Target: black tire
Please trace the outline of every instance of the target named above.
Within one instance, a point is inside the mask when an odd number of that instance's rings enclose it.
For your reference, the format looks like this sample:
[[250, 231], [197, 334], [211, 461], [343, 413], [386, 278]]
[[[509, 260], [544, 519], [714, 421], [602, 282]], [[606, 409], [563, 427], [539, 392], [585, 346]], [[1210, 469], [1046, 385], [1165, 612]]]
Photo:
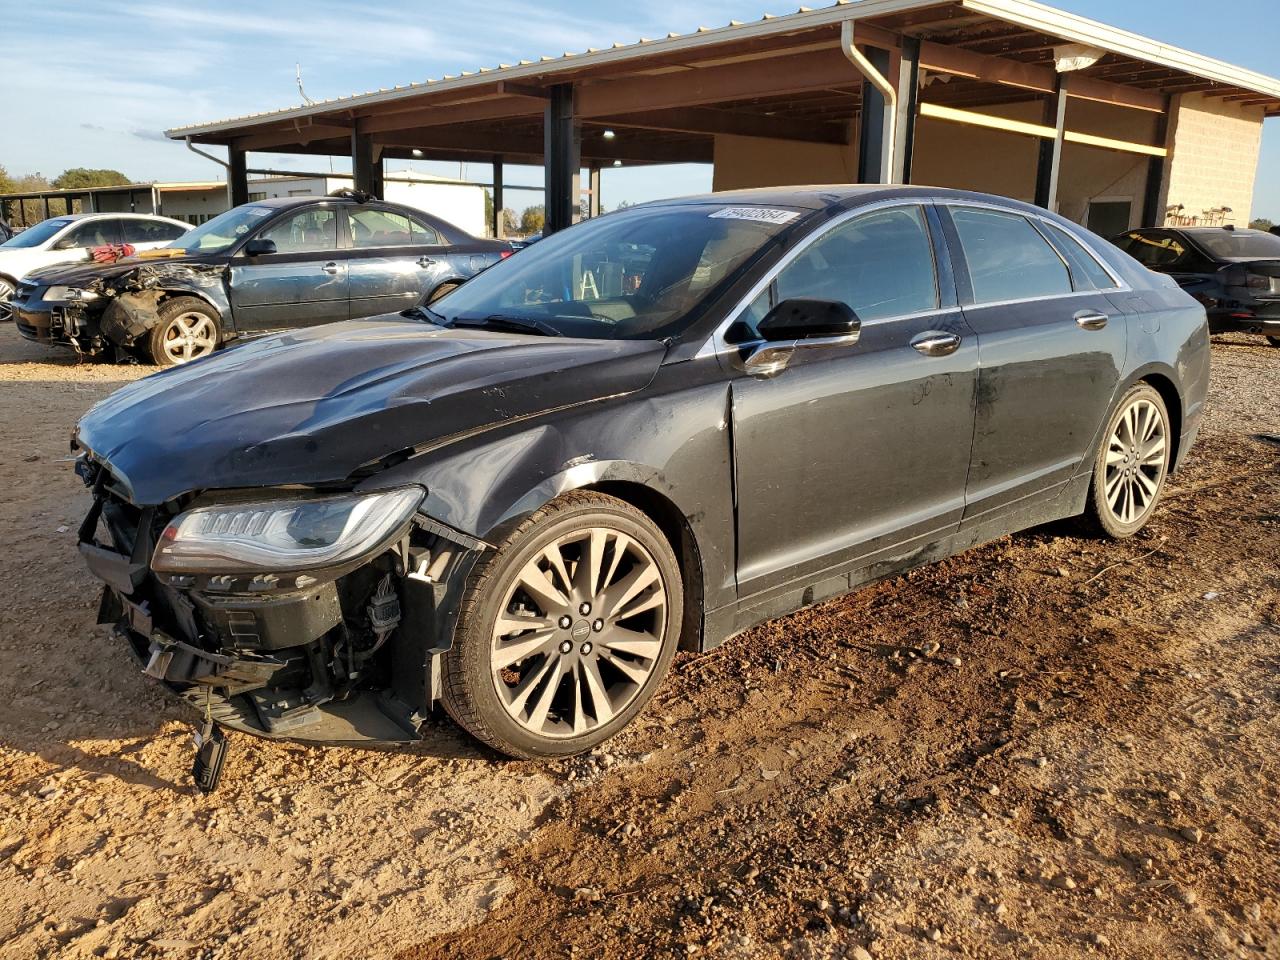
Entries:
[[[1126, 391], [1109, 418], [1095, 457], [1085, 519], [1088, 526], [1096, 532], [1114, 539], [1126, 539], [1135, 535], [1149, 522], [1165, 489], [1174, 441], [1168, 411], [1161, 394], [1149, 384], [1141, 382]], [[1127, 448], [1122, 432], [1130, 428], [1121, 424], [1135, 409], [1139, 418], [1149, 409], [1158, 417], [1158, 428], [1163, 441], [1158, 458], [1155, 452], [1154, 436], [1147, 450], [1142, 449], [1143, 440]], [[1139, 506], [1135, 501], [1144, 495], [1147, 499]], [[1117, 458], [1116, 462], [1108, 463], [1111, 454]], [[1119, 491], [1119, 507], [1114, 497]]]
[[1280, 348], [1280, 337], [1272, 336], [1268, 336], [1266, 338], [1272, 347]]
[[[617, 498], [593, 491], [569, 492], [536, 511], [481, 560], [471, 574], [461, 603], [459, 622], [451, 649], [442, 658], [443, 705], [452, 718], [469, 733], [507, 756], [524, 759], [568, 757], [590, 749], [624, 729], [646, 704], [661, 683], [680, 640], [683, 598], [680, 565], [664, 533], [646, 515]], [[498, 615], [512, 617], [520, 592], [520, 572], [545, 557], [544, 549], [564, 550], [559, 545], [587, 531], [611, 530], [635, 542], [612, 555], [601, 545], [599, 556], [609, 558], [615, 569], [624, 569], [632, 556], [625, 551], [643, 548], [646, 572], [654, 565], [665, 591], [665, 606], [650, 612], [661, 635], [646, 641], [654, 643], [646, 678], [632, 685], [615, 667], [619, 655], [609, 647], [614, 622], [575, 620], [581, 608], [570, 617], [555, 619], [550, 608], [541, 612], [545, 626], [526, 634], [495, 640]], [[531, 729], [532, 720], [518, 721], [498, 687], [513, 695], [527, 685], [526, 706], [541, 701], [565, 705], [542, 711], [541, 726], [556, 724], [566, 731], [558, 736]], [[492, 668], [496, 646], [543, 634], [551, 644], [546, 651], [503, 669]], [[606, 712], [597, 708], [587, 675], [590, 639], [597, 639], [592, 679], [598, 685], [602, 674], [614, 678], [615, 688], [626, 692], [629, 699]], [[602, 599], [622, 578], [610, 580], [611, 571], [600, 580]], [[577, 715], [595, 727], [577, 734]], [[578, 603], [582, 594], [565, 590], [570, 604]], [[570, 581], [576, 585], [581, 568], [574, 565]], [[619, 603], [624, 611], [635, 602], [632, 599]], [[588, 625], [599, 633], [578, 633]], [[616, 556], [623, 556], [623, 567], [617, 567]], [[577, 704], [562, 699], [577, 695]], [[552, 679], [536, 680], [535, 673]]]
[[463, 284], [459, 282], [446, 282], [437, 287], [428, 297], [426, 301], [428, 305], [433, 304], [455, 290]]
[[[220, 342], [220, 316], [212, 306], [196, 297], [176, 297], [162, 302], [157, 311], [161, 321], [147, 333], [145, 347], [146, 358], [156, 366], [167, 367], [203, 358], [215, 352]], [[187, 357], [182, 357], [183, 349], [174, 347], [174, 340], [183, 338], [181, 324], [204, 331], [199, 348], [192, 347]], [[196, 318], [204, 318], [205, 323]]]

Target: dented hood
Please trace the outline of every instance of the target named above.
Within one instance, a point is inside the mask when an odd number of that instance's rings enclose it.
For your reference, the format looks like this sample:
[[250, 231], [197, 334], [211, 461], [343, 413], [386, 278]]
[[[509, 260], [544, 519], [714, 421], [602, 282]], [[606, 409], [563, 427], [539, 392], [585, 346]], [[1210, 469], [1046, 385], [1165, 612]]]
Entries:
[[196, 267], [213, 268], [223, 265], [226, 261], [213, 261], [208, 256], [183, 256], [158, 258], [137, 256], [121, 259], [111, 263], [84, 262], [51, 266], [30, 272], [27, 276], [44, 284], [51, 285], [55, 284], [83, 288], [89, 287], [96, 281], [108, 281], [122, 277], [143, 267], [179, 264]]
[[340, 482], [363, 466], [412, 447], [501, 424], [509, 420], [639, 390], [652, 379], [666, 351], [663, 343], [552, 338], [469, 329], [446, 329], [395, 315], [328, 325], [257, 340], [202, 361], [159, 373], [124, 387], [89, 410], [77, 428], [78, 443], [111, 466], [137, 504], [155, 505], [194, 490]]

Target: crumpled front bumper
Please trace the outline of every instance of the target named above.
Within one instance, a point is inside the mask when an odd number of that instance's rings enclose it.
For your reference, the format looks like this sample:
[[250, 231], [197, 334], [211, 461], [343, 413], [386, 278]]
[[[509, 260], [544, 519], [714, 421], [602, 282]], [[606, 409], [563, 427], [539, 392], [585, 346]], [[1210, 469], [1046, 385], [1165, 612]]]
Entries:
[[[106, 487], [104, 469], [96, 475], [94, 504], [79, 531], [79, 549], [92, 573], [105, 583], [97, 621], [111, 626], [147, 673], [204, 715], [225, 727], [265, 737], [328, 744], [399, 743], [417, 741], [440, 693], [439, 660], [452, 641], [461, 591], [482, 544], [458, 542], [456, 532], [420, 517], [402, 541], [337, 577], [301, 587], [255, 593], [250, 578], [159, 577], [148, 567], [156, 536], [165, 523], [163, 511], [122, 504]], [[354, 644], [348, 632], [357, 627], [369, 601], [364, 585], [393, 575], [400, 620], [375, 660], [368, 661], [365, 674], [335, 672], [336, 649]], [[436, 577], [425, 574], [430, 556], [451, 560], [433, 565]], [[96, 539], [100, 525], [109, 531], [109, 544]], [[128, 554], [111, 543], [132, 544]]]

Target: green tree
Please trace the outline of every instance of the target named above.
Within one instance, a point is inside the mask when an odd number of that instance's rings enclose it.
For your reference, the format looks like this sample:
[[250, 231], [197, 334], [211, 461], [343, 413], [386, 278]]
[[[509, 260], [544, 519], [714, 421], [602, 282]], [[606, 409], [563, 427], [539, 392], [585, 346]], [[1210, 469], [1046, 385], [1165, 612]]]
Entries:
[[523, 212], [520, 223], [520, 230], [523, 235], [527, 236], [543, 231], [545, 224], [545, 205], [540, 204], [528, 208]]
[[492, 193], [488, 188], [483, 191], [484, 196], [485, 216], [485, 223], [487, 227], [493, 224], [494, 220], [494, 201]]
[[125, 175], [118, 171], [109, 169], [75, 168], [69, 168], [52, 181], [52, 187], [59, 189], [72, 189], [126, 185], [131, 182]]
[[5, 167], [0, 166], [0, 194], [11, 193], [16, 191], [16, 182], [10, 175]]
[[1264, 218], [1254, 219], [1250, 224], [1250, 228], [1252, 229], [1264, 231], [1270, 231], [1275, 225], [1270, 219]]

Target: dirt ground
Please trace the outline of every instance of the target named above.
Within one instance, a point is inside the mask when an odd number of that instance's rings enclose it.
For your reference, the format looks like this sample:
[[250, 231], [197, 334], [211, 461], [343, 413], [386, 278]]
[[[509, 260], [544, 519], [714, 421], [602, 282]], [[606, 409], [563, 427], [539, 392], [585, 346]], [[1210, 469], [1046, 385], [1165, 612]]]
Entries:
[[89, 405], [144, 369], [75, 364], [20, 341], [10, 325], [0, 336], [0, 663], [0, 957], [226, 958], [645, 957], [807, 958], [1082, 957], [1280, 957], [1280, 440], [1280, 351], [1243, 340], [1215, 342], [1212, 407], [1198, 447], [1147, 532], [1125, 544], [1083, 539], [1070, 527], [1035, 530], [753, 630], [704, 658], [682, 655], [658, 698], [627, 733], [592, 756], [552, 765], [506, 762], [474, 747], [444, 720], [421, 747], [393, 752], [313, 749], [235, 736], [222, 789], [207, 799], [190, 787], [191, 718], [138, 672], [128, 655], [93, 624], [97, 590], [74, 551], [74, 532], [88, 501], [66, 458], [68, 430]]

